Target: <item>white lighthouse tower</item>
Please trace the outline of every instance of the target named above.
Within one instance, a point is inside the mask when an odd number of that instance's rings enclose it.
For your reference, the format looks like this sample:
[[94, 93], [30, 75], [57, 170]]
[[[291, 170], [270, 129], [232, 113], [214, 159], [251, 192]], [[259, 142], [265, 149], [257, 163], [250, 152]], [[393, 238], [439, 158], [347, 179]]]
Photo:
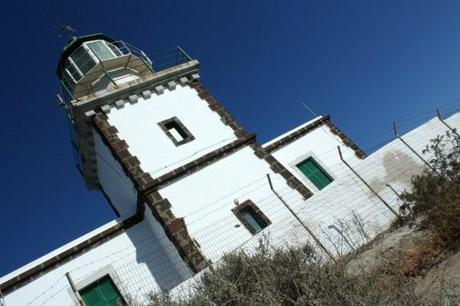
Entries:
[[[344, 156], [360, 159], [364, 154], [325, 117], [318, 117], [262, 146], [257, 143], [255, 134], [246, 132], [200, 82], [199, 62], [191, 58], [180, 47], [149, 57], [141, 50], [125, 42], [115, 40], [102, 34], [76, 37], [69, 41], [59, 59], [57, 74], [62, 89], [61, 96], [70, 121], [77, 166], [88, 188], [101, 191], [116, 214], [115, 220], [3, 277], [0, 289], [6, 296], [8, 305], [27, 305], [23, 297], [57, 284], [66, 288], [46, 300], [46, 294], [39, 297], [47, 305], [73, 305], [77, 303], [89, 306], [108, 300], [124, 303], [133, 298], [141, 303], [149, 293], [171, 290], [219, 260], [224, 254], [265, 233], [280, 233], [287, 216], [293, 215], [284, 202], [272, 190], [289, 190], [291, 202], [301, 203], [333, 182], [337, 177], [328, 160], [319, 158], [321, 152], [334, 150], [339, 144], [344, 146]], [[128, 249], [133, 251], [115, 260], [107, 260]], [[271, 178], [270, 187], [267, 182], [267, 174]]]

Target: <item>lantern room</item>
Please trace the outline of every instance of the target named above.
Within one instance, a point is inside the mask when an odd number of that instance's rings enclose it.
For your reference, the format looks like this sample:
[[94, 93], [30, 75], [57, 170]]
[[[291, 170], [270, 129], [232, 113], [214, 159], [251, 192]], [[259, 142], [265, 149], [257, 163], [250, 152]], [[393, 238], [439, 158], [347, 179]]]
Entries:
[[116, 41], [106, 35], [100, 34], [95, 34], [84, 36], [71, 38], [62, 52], [58, 65], [57, 72], [60, 82], [64, 89], [66, 94], [70, 96], [71, 100], [90, 95], [102, 90], [109, 90], [117, 87], [122, 84], [139, 79], [143, 79], [153, 74], [152, 63], [142, 50], [136, 48], [123, 41]]

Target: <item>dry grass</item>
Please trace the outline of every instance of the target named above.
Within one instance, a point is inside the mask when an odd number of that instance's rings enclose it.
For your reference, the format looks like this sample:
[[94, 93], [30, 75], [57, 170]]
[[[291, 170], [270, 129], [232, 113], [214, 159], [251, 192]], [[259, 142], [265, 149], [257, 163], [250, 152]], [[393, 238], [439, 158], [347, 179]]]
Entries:
[[196, 286], [194, 296], [178, 301], [170, 301], [167, 297], [159, 295], [152, 295], [152, 305], [345, 305], [457, 305], [459, 301], [456, 297], [442, 294], [438, 297], [426, 297], [414, 294], [415, 285], [413, 279], [405, 276], [401, 273], [395, 273], [389, 274], [384, 271], [377, 271], [364, 275], [352, 276], [347, 273], [345, 263], [341, 262], [336, 264], [322, 262], [316, 254], [310, 247], [284, 249], [273, 249], [265, 242], [260, 244], [259, 248], [251, 255], [243, 251], [226, 255], [218, 267], [204, 274]]
[[433, 140], [426, 150], [434, 156], [430, 163], [434, 170], [429, 169], [420, 175], [413, 178], [413, 191], [402, 196], [405, 201], [402, 209], [407, 221], [418, 224], [420, 228], [434, 234], [419, 242], [400, 250], [398, 256], [383, 268], [354, 276], [347, 272], [345, 261], [337, 263], [323, 262], [314, 250], [309, 246], [285, 249], [272, 248], [265, 240], [252, 254], [242, 251], [225, 255], [218, 265], [203, 274], [194, 289], [194, 294], [180, 300], [171, 300], [165, 295], [155, 294], [150, 297], [153, 305], [344, 305], [460, 305], [459, 297], [448, 292], [447, 286], [435, 296], [428, 294], [415, 294], [414, 276], [429, 268], [436, 262], [436, 258], [447, 249], [455, 249], [460, 238], [460, 140], [457, 134], [448, 133]]

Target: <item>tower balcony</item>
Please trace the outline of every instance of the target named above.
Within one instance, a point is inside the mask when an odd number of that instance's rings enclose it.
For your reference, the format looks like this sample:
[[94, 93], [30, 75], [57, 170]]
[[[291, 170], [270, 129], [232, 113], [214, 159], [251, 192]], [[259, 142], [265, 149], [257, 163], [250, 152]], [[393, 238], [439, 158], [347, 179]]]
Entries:
[[78, 42], [78, 47], [71, 48], [73, 43], [72, 40], [64, 51], [58, 66], [58, 74], [63, 95], [65, 98], [66, 102], [78, 100], [84, 97], [94, 97], [102, 91], [110, 91], [118, 88], [125, 83], [145, 80], [154, 77], [156, 73], [164, 70], [192, 60], [182, 48], [178, 47], [170, 49], [148, 56], [141, 50], [124, 41], [114, 41], [102, 35], [91, 35], [89, 40], [84, 40], [85, 37], [76, 39]]

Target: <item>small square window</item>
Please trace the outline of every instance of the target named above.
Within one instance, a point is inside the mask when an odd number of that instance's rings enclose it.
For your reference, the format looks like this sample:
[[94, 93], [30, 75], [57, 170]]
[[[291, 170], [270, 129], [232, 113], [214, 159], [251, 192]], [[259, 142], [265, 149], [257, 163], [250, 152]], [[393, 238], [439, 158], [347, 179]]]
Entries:
[[177, 117], [174, 117], [163, 121], [158, 124], [161, 128], [166, 134], [173, 142], [176, 146], [184, 144], [193, 140], [194, 136], [191, 133], [182, 123]]
[[247, 200], [232, 210], [235, 215], [248, 230], [251, 234], [255, 235], [271, 224], [270, 220], [263, 213], [251, 200]]
[[330, 184], [333, 180], [331, 176], [311, 157], [310, 157], [305, 160], [298, 164], [297, 163], [297, 168], [320, 190]]
[[109, 275], [107, 275], [78, 291], [86, 306], [95, 306], [112, 305], [116, 306], [121, 305], [126, 305], [125, 301]]

